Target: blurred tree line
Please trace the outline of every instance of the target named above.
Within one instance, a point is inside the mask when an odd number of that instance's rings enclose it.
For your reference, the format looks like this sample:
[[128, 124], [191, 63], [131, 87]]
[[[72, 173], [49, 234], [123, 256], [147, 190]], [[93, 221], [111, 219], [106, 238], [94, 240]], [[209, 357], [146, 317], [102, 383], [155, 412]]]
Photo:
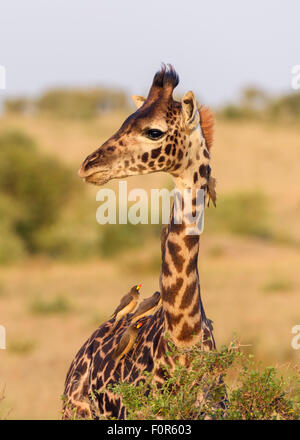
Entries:
[[94, 88], [92, 89], [55, 89], [47, 91], [39, 97], [35, 99], [20, 97], [6, 99], [4, 103], [4, 112], [7, 114], [42, 114], [48, 116], [55, 116], [60, 117], [88, 119], [107, 112], [111, 112], [128, 108], [128, 99], [126, 93], [120, 90], [115, 90], [103, 88]]
[[[120, 110], [128, 111], [129, 105], [128, 97], [125, 91], [106, 88], [78, 89], [58, 88], [47, 91], [35, 99], [22, 97], [9, 98], [4, 101], [4, 112], [7, 114], [32, 114], [72, 118], [89, 119], [107, 112], [112, 112]], [[294, 92], [276, 97], [268, 95], [264, 90], [254, 86], [250, 86], [243, 89], [237, 102], [225, 105], [218, 108], [216, 112], [219, 117], [227, 120], [244, 119], [258, 119], [274, 121], [293, 122], [297, 122], [300, 118], [300, 92]]]
[[268, 121], [276, 121], [289, 122], [293, 123], [299, 121], [300, 117], [300, 92], [294, 92], [276, 97], [271, 96], [261, 89], [253, 86], [250, 86], [243, 89], [240, 95], [238, 102], [234, 104], [228, 104], [218, 109], [217, 114], [221, 118], [229, 120], [244, 119], [258, 119]]

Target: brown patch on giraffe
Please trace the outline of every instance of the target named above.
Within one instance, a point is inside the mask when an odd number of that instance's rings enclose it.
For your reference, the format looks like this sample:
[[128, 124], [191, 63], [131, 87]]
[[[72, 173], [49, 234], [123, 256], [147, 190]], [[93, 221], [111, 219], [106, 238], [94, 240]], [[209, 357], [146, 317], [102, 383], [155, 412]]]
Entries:
[[167, 371], [161, 367], [160, 367], [156, 369], [154, 375], [164, 380], [166, 379], [167, 375]]
[[76, 371], [78, 371], [79, 375], [83, 375], [86, 372], [87, 368], [87, 362], [84, 361], [84, 358], [79, 364], [77, 367]]
[[190, 284], [188, 285], [187, 286], [184, 293], [182, 297], [182, 302], [181, 300], [180, 308], [183, 309], [187, 308], [191, 304], [194, 297], [197, 286], [197, 279]]
[[160, 358], [164, 355], [165, 351], [165, 344], [163, 338], [160, 338], [160, 339], [157, 349], [157, 354], [158, 358]]
[[181, 320], [183, 316], [183, 314], [181, 313], [177, 315], [174, 314], [166, 310], [165, 313], [166, 320], [169, 328], [171, 332], [173, 330], [174, 326], [178, 325]]
[[203, 164], [201, 166], [200, 164], [199, 170], [200, 176], [207, 179], [208, 177], [209, 172], [208, 170], [208, 166]]
[[[185, 227], [183, 223], [178, 223], [178, 224], [174, 222], [174, 216], [172, 215], [170, 227], [173, 233], [179, 234], [183, 232], [185, 229]], [[183, 204], [183, 199], [182, 202], [182, 211], [184, 208]]]
[[200, 309], [199, 300], [197, 297], [197, 300], [190, 313], [189, 314], [190, 317], [194, 317], [196, 315], [200, 313]]
[[169, 265], [166, 261], [163, 261], [162, 264], [162, 274], [166, 277], [170, 276], [172, 275], [170, 270]]
[[183, 156], [183, 152], [180, 148], [177, 155], [178, 160], [182, 160]]
[[184, 242], [188, 249], [190, 250], [199, 243], [199, 236], [195, 235], [186, 235], [186, 237], [184, 237]]
[[193, 163], [191, 159], [189, 159], [187, 164], [186, 169], [188, 169], [192, 164]]
[[158, 157], [160, 155], [162, 147], [158, 147], [160, 148], [153, 149], [151, 152], [151, 158], [154, 159]]
[[168, 156], [170, 154], [171, 146], [170, 142], [169, 145], [168, 143], [165, 148], [165, 152]]
[[149, 154], [148, 156], [148, 152], [145, 152], [142, 156], [142, 162], [147, 162], [148, 158]]
[[188, 341], [192, 339], [196, 334], [200, 333], [201, 329], [201, 322], [199, 321], [193, 327], [189, 326], [187, 322], [184, 322], [180, 333], [178, 337], [178, 340], [183, 341]]
[[174, 265], [177, 271], [180, 272], [182, 271], [184, 262], [184, 258], [180, 255], [181, 251], [181, 247], [177, 244], [173, 242], [168, 239], [167, 243], [168, 249]]
[[176, 295], [179, 291], [181, 288], [183, 284], [183, 278], [179, 277], [180, 278], [177, 278], [175, 283], [171, 284], [171, 286], [166, 288], [163, 285], [162, 294], [163, 301], [167, 302], [172, 305], [173, 303], [174, 305], [174, 300]]
[[191, 272], [195, 270], [197, 268], [198, 258], [198, 252], [195, 253], [195, 254], [190, 260], [186, 268], [186, 275], [189, 276]]

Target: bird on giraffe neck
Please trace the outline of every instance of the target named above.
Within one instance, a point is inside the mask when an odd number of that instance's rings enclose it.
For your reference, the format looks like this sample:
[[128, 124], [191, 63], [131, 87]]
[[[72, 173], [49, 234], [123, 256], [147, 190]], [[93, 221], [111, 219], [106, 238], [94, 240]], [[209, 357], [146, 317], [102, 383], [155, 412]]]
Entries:
[[138, 285], [133, 286], [129, 292], [121, 298], [120, 304], [118, 306], [115, 310], [112, 316], [114, 318], [114, 322], [111, 331], [115, 330], [120, 320], [129, 313], [131, 313], [136, 307], [138, 303], [141, 285], [142, 284], [138, 284]]
[[139, 305], [133, 315], [131, 321], [132, 323], [136, 322], [143, 317], [149, 316], [152, 315], [158, 310], [162, 303], [161, 298], [160, 292], [158, 291], [157, 291], [150, 297], [143, 300]]
[[118, 345], [117, 346], [112, 355], [112, 358], [116, 361], [116, 366], [121, 359], [121, 358], [128, 354], [133, 347], [137, 339], [139, 332], [140, 328], [142, 327], [144, 323], [143, 320], [138, 320], [137, 322], [133, 322], [127, 329], [123, 334]]

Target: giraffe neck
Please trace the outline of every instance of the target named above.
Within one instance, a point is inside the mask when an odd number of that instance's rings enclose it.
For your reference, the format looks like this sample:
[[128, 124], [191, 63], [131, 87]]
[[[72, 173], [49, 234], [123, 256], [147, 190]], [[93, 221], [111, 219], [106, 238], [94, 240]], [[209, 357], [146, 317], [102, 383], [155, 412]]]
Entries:
[[[197, 233], [197, 221], [192, 222], [184, 216], [189, 210], [186, 204], [185, 190], [189, 189], [192, 193], [191, 200], [191, 210], [195, 219], [205, 207], [198, 203], [196, 190], [202, 189], [206, 195], [207, 187], [207, 180], [208, 160], [201, 150], [205, 149], [205, 143], [198, 125], [191, 136], [189, 155], [178, 172], [178, 177], [174, 176], [176, 194], [182, 199], [182, 209], [184, 213], [181, 224], [177, 224], [178, 220], [178, 210], [174, 204], [164, 249], [162, 253], [161, 290], [165, 321], [165, 329], [174, 343], [179, 346], [190, 346], [203, 341], [203, 330], [208, 330], [207, 322], [201, 301], [198, 271], [198, 258], [200, 237], [198, 233], [191, 235], [192, 229]], [[200, 175], [203, 168], [207, 171]], [[185, 165], [190, 162], [189, 168]], [[201, 192], [197, 195], [201, 198]]]

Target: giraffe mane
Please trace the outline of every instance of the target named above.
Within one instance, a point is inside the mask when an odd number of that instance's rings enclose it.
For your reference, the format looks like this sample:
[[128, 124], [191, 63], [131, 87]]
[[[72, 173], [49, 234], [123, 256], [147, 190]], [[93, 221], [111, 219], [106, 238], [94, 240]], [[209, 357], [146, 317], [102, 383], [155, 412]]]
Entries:
[[212, 147], [214, 132], [214, 116], [210, 108], [203, 105], [201, 106], [200, 106], [198, 110], [200, 115], [200, 123], [203, 135], [205, 139], [208, 150]]
[[173, 66], [170, 64], [166, 65], [163, 63], [161, 67], [161, 70], [156, 73], [153, 80], [153, 84], [152, 85], [156, 87], [162, 88], [165, 86], [170, 86], [174, 89], [179, 83], [179, 77]]

